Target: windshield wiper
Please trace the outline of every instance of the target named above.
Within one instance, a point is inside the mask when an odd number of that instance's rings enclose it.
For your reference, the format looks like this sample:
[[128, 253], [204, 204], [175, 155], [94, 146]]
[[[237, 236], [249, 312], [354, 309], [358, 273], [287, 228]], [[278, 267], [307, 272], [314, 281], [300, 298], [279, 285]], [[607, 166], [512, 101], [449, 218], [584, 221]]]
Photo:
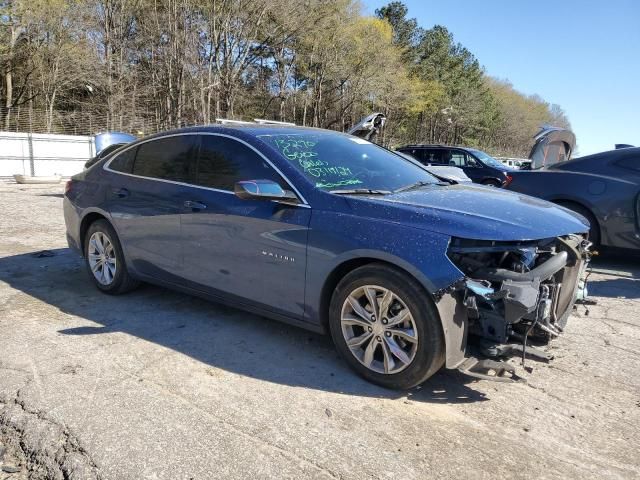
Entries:
[[344, 189], [330, 190], [329, 193], [338, 194], [349, 194], [370, 195], [382, 195], [391, 194], [392, 192], [388, 190], [369, 189], [363, 188], [357, 189]]
[[399, 189], [394, 190], [393, 193], [398, 193], [410, 190], [424, 186], [437, 184], [438, 183], [423, 181], [420, 181], [413, 183], [399, 188]]

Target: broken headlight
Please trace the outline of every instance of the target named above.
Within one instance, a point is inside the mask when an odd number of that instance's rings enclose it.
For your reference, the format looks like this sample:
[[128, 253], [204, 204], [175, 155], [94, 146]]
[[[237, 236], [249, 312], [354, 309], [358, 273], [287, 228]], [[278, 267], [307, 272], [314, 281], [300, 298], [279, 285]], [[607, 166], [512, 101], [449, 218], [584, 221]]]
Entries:
[[557, 336], [563, 329], [570, 309], [578, 296], [581, 275], [584, 271], [585, 253], [586, 249], [583, 237], [575, 235], [534, 241], [517, 242], [476, 241], [464, 239], [452, 239], [448, 253], [450, 259], [465, 274], [464, 291], [464, 303], [468, 310], [470, 333], [495, 343], [506, 343], [510, 337], [523, 338], [532, 330], [546, 337]]

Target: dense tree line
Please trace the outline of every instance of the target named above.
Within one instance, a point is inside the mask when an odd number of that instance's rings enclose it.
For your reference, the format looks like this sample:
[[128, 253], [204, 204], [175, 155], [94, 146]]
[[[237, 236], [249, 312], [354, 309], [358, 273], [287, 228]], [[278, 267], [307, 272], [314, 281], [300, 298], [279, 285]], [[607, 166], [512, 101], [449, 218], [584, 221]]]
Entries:
[[523, 96], [507, 82], [488, 77], [473, 54], [456, 40], [443, 25], [425, 29], [407, 15], [407, 8], [397, 1], [377, 10], [374, 17], [365, 16], [355, 0], [0, 0], [0, 129], [62, 131], [90, 134], [107, 128], [147, 134], [160, 129], [213, 122], [218, 117], [243, 119], [268, 118], [343, 131], [368, 112], [383, 111], [389, 120], [381, 141], [391, 146], [409, 142], [439, 142], [473, 145], [501, 154], [525, 155], [538, 126], [544, 123], [569, 124], [561, 109], [537, 97]]

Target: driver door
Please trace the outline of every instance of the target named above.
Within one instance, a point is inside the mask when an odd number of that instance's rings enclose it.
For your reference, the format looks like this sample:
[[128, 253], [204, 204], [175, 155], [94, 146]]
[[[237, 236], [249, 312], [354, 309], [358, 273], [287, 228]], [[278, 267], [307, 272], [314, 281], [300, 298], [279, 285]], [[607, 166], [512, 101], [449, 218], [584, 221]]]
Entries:
[[193, 287], [215, 295], [222, 295], [242, 303], [253, 305], [290, 316], [301, 317], [304, 312], [304, 298], [307, 239], [311, 210], [307, 205], [287, 205], [268, 200], [242, 200], [232, 192], [237, 181], [265, 179], [277, 182], [285, 189], [291, 188], [257, 150], [245, 143], [230, 137], [212, 134], [201, 135], [191, 202], [185, 205], [181, 221], [184, 255], [184, 277], [193, 283]]
[[454, 150], [450, 152], [449, 163], [450, 166], [454, 166], [462, 169], [466, 175], [474, 181], [477, 182], [481, 181], [483, 177], [483, 170], [478, 162], [465, 152], [458, 150]]

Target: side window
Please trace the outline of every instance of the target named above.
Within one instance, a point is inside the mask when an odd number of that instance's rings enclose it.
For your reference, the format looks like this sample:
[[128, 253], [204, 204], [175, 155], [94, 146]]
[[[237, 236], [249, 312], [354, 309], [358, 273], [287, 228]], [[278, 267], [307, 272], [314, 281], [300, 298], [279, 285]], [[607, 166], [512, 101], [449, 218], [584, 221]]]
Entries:
[[417, 160], [419, 160], [418, 155], [415, 149], [398, 149], [397, 151], [402, 154], [407, 155]]
[[397, 150], [405, 154], [409, 155], [420, 162], [424, 163], [424, 150], [422, 149], [410, 148], [406, 148]]
[[464, 167], [467, 165], [466, 158], [466, 154], [462, 152], [458, 151], [452, 151], [449, 160], [448, 165], [453, 166], [460, 167]]
[[195, 153], [197, 144], [197, 137], [194, 135], [177, 135], [179, 136], [168, 137], [150, 141], [139, 145], [133, 168], [133, 174], [148, 177], [183, 182], [189, 182], [189, 165], [192, 158]]
[[[469, 154], [465, 154], [466, 156], [466, 165], [469, 167], [476, 167], [481, 168], [483, 165], [475, 158], [471, 155]], [[511, 162], [513, 161], [508, 161]]]
[[223, 190], [233, 191], [235, 182], [245, 180], [271, 180], [279, 184], [285, 189], [289, 187], [269, 164], [259, 155], [249, 147], [231, 138], [213, 135], [202, 135], [199, 159], [197, 164], [196, 185]]
[[427, 150], [423, 150], [424, 159], [424, 163], [438, 165], [442, 163], [442, 150], [433, 149]]
[[410, 149], [404, 150], [404, 153], [407, 153], [420, 162], [424, 163], [424, 150], [420, 149], [412, 148], [414, 149]]
[[133, 147], [121, 153], [114, 158], [109, 164], [108, 168], [118, 172], [127, 173], [131, 173], [137, 149], [137, 147]]

